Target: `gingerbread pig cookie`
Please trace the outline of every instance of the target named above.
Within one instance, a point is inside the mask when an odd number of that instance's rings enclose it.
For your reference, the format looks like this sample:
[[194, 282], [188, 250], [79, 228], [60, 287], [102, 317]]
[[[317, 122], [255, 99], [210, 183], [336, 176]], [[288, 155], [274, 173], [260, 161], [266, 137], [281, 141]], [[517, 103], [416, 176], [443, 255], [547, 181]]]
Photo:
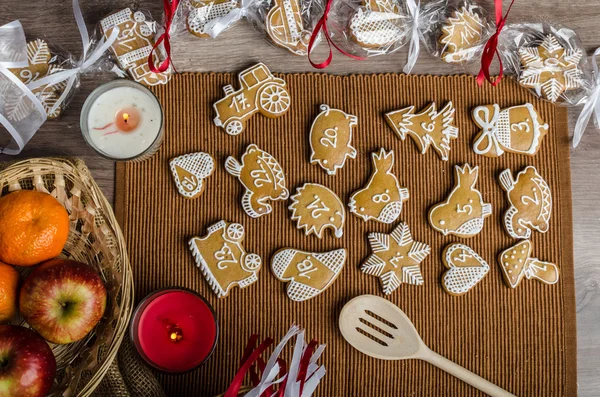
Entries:
[[268, 13], [265, 20], [266, 30], [272, 41], [277, 45], [286, 49], [296, 55], [307, 55], [308, 51], [308, 44], [310, 40], [310, 33], [304, 30], [301, 9], [301, 0], [274, 0], [273, 4]]
[[524, 277], [528, 279], [535, 279], [547, 284], [554, 284], [558, 282], [559, 276], [559, 269], [555, 264], [541, 261], [539, 259], [531, 257], [532, 245], [529, 240], [523, 240], [514, 246], [504, 251], [499, 255], [499, 259], [505, 282], [512, 288], [516, 288], [520, 283]]
[[339, 249], [327, 252], [319, 253], [308, 252], [290, 248], [278, 250], [272, 258], [271, 263], [271, 268], [278, 280], [285, 282], [289, 282], [287, 286], [287, 294], [290, 299], [298, 302], [305, 301], [314, 297], [321, 293], [331, 285], [339, 275], [347, 258], [347, 254], [345, 249]]
[[200, 238], [195, 236], [188, 242], [197, 265], [210, 285], [214, 293], [220, 298], [227, 296], [232, 287], [244, 288], [257, 281], [262, 259], [257, 254], [248, 254], [242, 245], [245, 234], [245, 230], [241, 224], [220, 221], [207, 229], [207, 236]]
[[434, 206], [429, 212], [429, 223], [436, 230], [446, 235], [450, 234], [455, 236], [468, 238], [480, 233], [484, 225], [484, 219], [492, 214], [492, 206], [488, 203], [484, 203], [481, 193], [475, 187], [478, 177], [479, 166], [472, 167], [467, 163], [463, 167], [455, 166], [456, 173], [455, 180], [455, 186], [448, 197], [445, 201]]
[[343, 167], [348, 158], [356, 158], [356, 150], [352, 145], [352, 130], [357, 124], [357, 117], [346, 113], [337, 109], [332, 109], [327, 105], [320, 105], [321, 112], [316, 118], [311, 126], [310, 135], [311, 156], [310, 162], [319, 164], [330, 175], [335, 175], [338, 169]]
[[547, 183], [534, 166], [528, 166], [518, 174], [515, 180], [510, 169], [506, 169], [501, 173], [499, 178], [502, 188], [506, 191], [508, 200], [511, 205], [505, 215], [504, 220], [505, 228], [510, 235], [515, 238], [528, 239], [531, 235], [531, 231], [534, 230], [543, 233], [547, 232], [549, 228], [549, 222], [552, 210], [552, 197], [550, 189]]
[[372, 254], [361, 267], [362, 272], [379, 277], [385, 294], [389, 294], [395, 290], [403, 283], [418, 285], [423, 285], [423, 278], [421, 273], [420, 264], [429, 254], [431, 250], [427, 244], [414, 241], [407, 223], [402, 223], [393, 230], [391, 234], [377, 233], [370, 233], [368, 236]]
[[448, 63], [460, 63], [471, 59], [476, 55], [476, 50], [482, 39], [482, 35], [484, 23], [479, 14], [475, 12], [473, 6], [463, 7], [453, 12], [442, 28], [442, 33], [440, 41], [444, 48], [442, 54], [442, 60]]
[[182, 155], [175, 158], [170, 161], [170, 169], [179, 194], [189, 199], [193, 199], [199, 196], [203, 192], [205, 185], [205, 179], [213, 173], [214, 169], [214, 160], [209, 154], [201, 152]]
[[188, 0], [189, 10], [187, 21], [187, 28], [190, 33], [201, 38], [206, 38], [210, 37], [206, 30], [207, 26], [213, 24], [215, 20], [222, 18], [228, 14], [233, 10], [240, 7], [240, 6], [237, 0], [205, 0], [207, 1]]
[[335, 237], [341, 238], [343, 234], [343, 227], [345, 220], [345, 212], [344, 205], [336, 194], [325, 186], [313, 183], [306, 183], [302, 187], [298, 188], [295, 195], [291, 196], [292, 204], [288, 207], [292, 212], [291, 219], [297, 222], [297, 229], [304, 229], [306, 235], [315, 234], [318, 238], [322, 238], [324, 230], [329, 228], [333, 230]]
[[432, 102], [429, 106], [419, 113], [415, 113], [415, 107], [412, 106], [385, 114], [387, 122], [397, 135], [404, 141], [408, 134], [414, 140], [422, 154], [426, 153], [430, 145], [431, 145], [444, 162], [449, 159], [450, 141], [458, 137], [458, 128], [453, 125], [454, 119], [455, 109], [452, 102], [448, 102], [441, 111], [437, 112], [436, 103]]
[[230, 135], [237, 135], [242, 132], [248, 119], [258, 112], [267, 117], [274, 118], [281, 116], [287, 112], [291, 104], [291, 99], [284, 80], [274, 77], [265, 64], [259, 63], [241, 72], [238, 77], [240, 89], [236, 92], [231, 85], [226, 85], [223, 89], [226, 96], [213, 104], [216, 115], [214, 122], [216, 126], [224, 128], [226, 133]]
[[479, 106], [474, 109], [472, 115], [474, 122], [481, 128], [481, 132], [476, 136], [473, 148], [475, 153], [489, 157], [498, 157], [506, 152], [530, 155], [535, 155], [539, 149], [543, 138], [548, 132], [548, 125], [542, 120], [534, 106], [529, 103], [502, 109], [496, 104]]
[[478, 283], [483, 279], [490, 269], [489, 265], [471, 248], [463, 244], [458, 243], [454, 243], [447, 246], [442, 254], [442, 262], [447, 269], [442, 278], [442, 285], [445, 291], [452, 295], [461, 295], [467, 293]]
[[351, 19], [349, 29], [350, 35], [353, 40], [362, 47], [368, 49], [377, 49], [389, 46], [402, 39], [406, 32], [405, 24], [402, 20], [400, 5], [396, 0], [363, 0]]
[[363, 188], [352, 194], [349, 204], [349, 210], [366, 221], [372, 219], [382, 223], [392, 223], [396, 221], [400, 215], [403, 204], [409, 197], [408, 189], [400, 187], [397, 177], [392, 173], [392, 169], [394, 162], [394, 151], [387, 152], [383, 149], [379, 149], [381, 151], [372, 153], [373, 168], [373, 172], [368, 184]]
[[281, 167], [275, 158], [268, 153], [258, 148], [256, 144], [250, 144], [242, 156], [241, 163], [231, 156], [227, 158], [225, 165], [227, 172], [236, 177], [237, 177], [246, 190], [242, 198], [242, 206], [245, 212], [251, 217], [256, 218], [268, 214], [272, 212], [272, 207], [267, 201], [286, 200], [289, 194], [285, 181], [285, 176]]

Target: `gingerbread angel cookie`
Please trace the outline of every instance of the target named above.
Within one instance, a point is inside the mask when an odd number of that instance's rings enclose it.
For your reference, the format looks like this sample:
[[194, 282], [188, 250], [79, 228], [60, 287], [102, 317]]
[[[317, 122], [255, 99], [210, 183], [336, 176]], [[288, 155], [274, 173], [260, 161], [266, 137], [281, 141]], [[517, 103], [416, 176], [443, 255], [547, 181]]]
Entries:
[[482, 38], [484, 23], [480, 15], [474, 11], [473, 5], [466, 7], [464, 6], [453, 12], [442, 28], [442, 34], [440, 41], [444, 48], [442, 54], [442, 60], [448, 63], [460, 63], [472, 59], [476, 53]]
[[549, 228], [549, 222], [552, 210], [552, 197], [550, 189], [547, 183], [534, 166], [528, 166], [523, 171], [519, 172], [515, 181], [511, 169], [506, 169], [501, 173], [499, 178], [501, 186], [507, 192], [507, 198], [511, 205], [504, 217], [504, 224], [508, 233], [514, 238], [528, 239], [531, 235], [531, 231], [534, 230], [543, 233], [547, 232]]
[[318, 238], [322, 238], [324, 230], [329, 228], [333, 230], [335, 237], [341, 238], [343, 234], [343, 227], [345, 220], [345, 212], [344, 205], [336, 194], [325, 186], [313, 183], [306, 183], [302, 187], [298, 188], [295, 195], [291, 196], [292, 204], [288, 207], [292, 212], [291, 219], [297, 222], [297, 229], [304, 229], [306, 235], [315, 234]]
[[278, 251], [272, 258], [271, 263], [271, 268], [278, 280], [285, 282], [289, 282], [287, 286], [287, 295], [291, 300], [299, 302], [310, 299], [321, 293], [331, 285], [339, 275], [347, 258], [347, 254], [345, 249], [339, 249], [327, 252], [319, 253], [308, 252], [290, 248], [286, 248]]
[[455, 109], [452, 102], [448, 102], [441, 111], [437, 112], [436, 103], [432, 102], [429, 106], [419, 113], [415, 113], [415, 107], [412, 106], [385, 114], [387, 122], [397, 135], [404, 141], [408, 134], [414, 140], [422, 154], [426, 153], [431, 144], [443, 161], [447, 161], [450, 148], [450, 141], [458, 137], [458, 128], [453, 125], [454, 119]]
[[481, 128], [481, 132], [475, 137], [473, 149], [475, 153], [489, 157], [497, 157], [502, 155], [506, 152], [520, 154], [535, 155], [539, 149], [543, 138], [548, 132], [548, 125], [542, 120], [534, 106], [530, 103], [511, 107], [501, 110], [498, 104], [479, 106], [473, 110], [472, 115], [474, 122]]
[[209, 154], [201, 152], [182, 155], [175, 158], [170, 161], [170, 169], [176, 186], [179, 193], [186, 198], [191, 199], [198, 197], [203, 192], [205, 184], [205, 179], [213, 173], [214, 169], [214, 160]]
[[245, 230], [241, 224], [220, 221], [207, 229], [207, 236], [200, 238], [195, 236], [188, 242], [197, 265], [215, 293], [220, 298], [227, 296], [232, 287], [244, 288], [257, 281], [262, 260], [257, 254], [248, 254], [242, 245], [245, 234]]
[[472, 289], [476, 284], [480, 282], [489, 271], [490, 268], [486, 261], [481, 258], [473, 249], [464, 244], [454, 243], [447, 246], [442, 254], [442, 262], [447, 269], [442, 278], [442, 285], [445, 291], [452, 295], [461, 295], [466, 293]]
[[213, 24], [218, 19], [222, 18], [228, 14], [233, 10], [240, 7], [238, 0], [190, 0], [186, 2], [189, 4], [189, 11], [187, 19], [187, 28], [190, 33], [201, 38], [207, 38], [211, 36], [207, 33], [207, 27]]
[[535, 279], [547, 284], [554, 284], [558, 282], [559, 276], [559, 269], [555, 264], [541, 261], [539, 259], [531, 257], [532, 245], [529, 240], [524, 240], [502, 252], [499, 256], [499, 262], [503, 271], [504, 281], [512, 288], [516, 288], [520, 283], [524, 277], [528, 279]]
[[308, 45], [310, 38], [310, 33], [304, 30], [301, 9], [301, 0], [274, 0], [273, 5], [266, 16], [265, 23], [267, 32], [269, 36], [275, 44], [284, 48], [296, 55], [306, 55], [308, 52]]
[[363, 0], [351, 19], [349, 29], [351, 37], [357, 44], [367, 49], [377, 49], [389, 46], [402, 39], [406, 32], [405, 24], [400, 13], [400, 4], [395, 0]]
[[242, 198], [242, 206], [245, 212], [251, 217], [256, 218], [268, 214], [272, 212], [272, 207], [267, 201], [285, 200], [289, 197], [289, 192], [286, 186], [284, 173], [280, 165], [274, 157], [268, 153], [258, 148], [255, 144], [250, 144], [242, 156], [241, 163], [231, 156], [227, 158], [225, 165], [227, 172], [236, 177], [237, 177], [246, 190]]
[[492, 214], [492, 205], [484, 202], [481, 193], [475, 187], [478, 178], [479, 166], [472, 167], [467, 163], [463, 167], [455, 166], [456, 175], [454, 188], [446, 200], [434, 206], [429, 212], [429, 223], [436, 230], [445, 235], [449, 234], [467, 238], [472, 237], [481, 232], [484, 225], [484, 219]]
[[337, 109], [332, 109], [327, 105], [320, 105], [321, 112], [315, 119], [311, 127], [310, 134], [311, 157], [309, 162], [319, 164], [330, 175], [335, 175], [338, 169], [343, 167], [348, 158], [356, 158], [356, 150], [352, 145], [352, 130], [357, 124], [357, 117], [346, 113]]
[[394, 151], [387, 152], [383, 149], [379, 149], [381, 151], [372, 153], [372, 158], [374, 170], [368, 184], [363, 188], [352, 194], [349, 204], [349, 210], [366, 221], [373, 219], [379, 222], [388, 224], [396, 221], [400, 215], [403, 204], [409, 197], [408, 189], [400, 187], [397, 177], [391, 172], [394, 162]]

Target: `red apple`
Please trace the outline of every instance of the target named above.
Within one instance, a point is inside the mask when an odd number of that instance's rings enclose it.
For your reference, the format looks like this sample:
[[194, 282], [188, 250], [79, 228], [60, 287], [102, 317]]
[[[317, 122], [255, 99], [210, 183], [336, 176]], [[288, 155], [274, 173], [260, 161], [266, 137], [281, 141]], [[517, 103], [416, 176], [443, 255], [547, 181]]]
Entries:
[[41, 397], [46, 395], [52, 386], [56, 372], [56, 361], [51, 349], [42, 337], [28, 328], [14, 325], [0, 325], [0, 395], [16, 397]]
[[58, 344], [65, 344], [81, 340], [93, 329], [103, 316], [106, 306], [107, 294], [103, 282], [97, 273], [91, 266], [71, 260], [54, 259], [44, 263], [35, 269], [25, 280], [21, 289], [19, 302], [21, 313], [29, 325], [48, 341]]

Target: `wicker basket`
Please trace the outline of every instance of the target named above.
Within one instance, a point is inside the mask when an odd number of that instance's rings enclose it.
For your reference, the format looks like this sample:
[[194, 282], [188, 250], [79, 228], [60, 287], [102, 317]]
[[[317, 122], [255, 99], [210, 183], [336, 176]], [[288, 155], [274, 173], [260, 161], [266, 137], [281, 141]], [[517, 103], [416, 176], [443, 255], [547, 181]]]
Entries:
[[[60, 201], [70, 214], [71, 224], [69, 238], [61, 257], [77, 260], [88, 264], [96, 269], [104, 280], [108, 292], [107, 306], [104, 317], [91, 333], [83, 340], [72, 344], [52, 346], [57, 362], [57, 377], [50, 396], [89, 396], [99, 384], [116, 355], [127, 328], [134, 304], [132, 274], [121, 230], [114, 216], [112, 209], [82, 161], [52, 158], [38, 158], [7, 164], [0, 165], [0, 196], [19, 189], [32, 189], [50, 193]], [[23, 269], [26, 274], [31, 269]]]

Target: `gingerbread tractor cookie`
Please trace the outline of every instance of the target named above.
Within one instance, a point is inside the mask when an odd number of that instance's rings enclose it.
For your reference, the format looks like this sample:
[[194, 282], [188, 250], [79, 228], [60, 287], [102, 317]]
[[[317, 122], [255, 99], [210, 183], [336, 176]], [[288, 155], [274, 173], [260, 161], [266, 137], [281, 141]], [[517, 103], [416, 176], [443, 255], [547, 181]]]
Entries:
[[301, 0], [274, 0], [273, 5], [269, 11], [265, 19], [266, 31], [275, 44], [286, 49], [296, 55], [306, 55], [308, 52], [308, 46], [310, 39], [310, 33], [304, 30], [301, 9]]
[[170, 169], [178, 191], [183, 196], [189, 199], [193, 199], [201, 195], [205, 186], [205, 179], [213, 173], [214, 169], [214, 160], [209, 154], [201, 152], [182, 155], [175, 158], [170, 161]]
[[245, 212], [251, 217], [256, 218], [268, 214], [272, 212], [272, 207], [267, 201], [286, 200], [290, 194], [286, 187], [285, 176], [281, 167], [275, 158], [268, 153], [258, 148], [254, 143], [247, 147], [246, 151], [242, 156], [241, 163], [231, 156], [226, 159], [225, 167], [228, 173], [238, 178], [240, 182], [246, 190], [242, 198], [242, 206]]
[[476, 107], [472, 113], [473, 120], [482, 130], [475, 138], [473, 149], [475, 153], [489, 157], [498, 157], [506, 152], [520, 154], [535, 155], [539, 149], [543, 138], [548, 132], [548, 125], [542, 120], [534, 106], [529, 103], [500, 110], [499, 105], [495, 104]]
[[442, 60], [448, 63], [460, 63], [471, 59], [477, 54], [475, 50], [481, 41], [483, 28], [484, 24], [482, 18], [473, 10], [473, 6], [466, 7], [464, 6], [458, 10], [454, 11], [442, 28], [442, 35], [439, 41], [445, 46], [442, 55]]
[[280, 117], [288, 111], [291, 103], [291, 99], [284, 80], [274, 77], [265, 64], [259, 63], [254, 66], [241, 72], [238, 77], [240, 89], [235, 92], [231, 85], [226, 85], [223, 89], [226, 96], [213, 104], [216, 115], [214, 121], [216, 126], [224, 128], [226, 133], [230, 135], [237, 135], [242, 132], [248, 119], [258, 112], [265, 116], [272, 118]]
[[479, 166], [472, 167], [467, 163], [463, 167], [455, 166], [456, 173], [455, 180], [455, 187], [445, 201], [434, 206], [429, 213], [429, 223], [436, 230], [445, 235], [449, 234], [467, 238], [472, 237], [481, 232], [484, 225], [484, 219], [492, 214], [492, 206], [488, 203], [484, 203], [481, 193], [475, 187], [478, 177]]
[[298, 188], [295, 195], [291, 196], [292, 204], [288, 207], [292, 212], [291, 219], [297, 222], [297, 229], [304, 229], [306, 235], [315, 234], [318, 238], [322, 238], [324, 229], [332, 229], [335, 237], [341, 238], [343, 234], [343, 227], [345, 220], [345, 212], [344, 205], [336, 194], [326, 187], [318, 184], [310, 183], [306, 183], [302, 187]]
[[357, 117], [346, 113], [337, 109], [332, 109], [327, 105], [320, 105], [321, 113], [317, 116], [312, 125], [310, 132], [310, 137], [311, 155], [310, 162], [319, 164], [330, 175], [335, 175], [338, 169], [343, 167], [348, 158], [356, 158], [356, 150], [352, 145], [352, 130], [357, 124]]
[[190, 33], [201, 38], [207, 38], [211, 36], [206, 31], [207, 26], [213, 24], [216, 19], [222, 18], [240, 6], [237, 0], [207, 0], [205, 1], [189, 0], [189, 11], [187, 19], [187, 28]]
[[559, 276], [559, 269], [555, 264], [541, 261], [539, 259], [531, 257], [532, 245], [529, 240], [524, 240], [502, 252], [499, 256], [499, 262], [503, 271], [504, 281], [512, 288], [516, 288], [520, 283], [524, 277], [528, 279], [535, 279], [547, 284], [554, 284], [558, 282]]
[[445, 291], [452, 295], [462, 295], [468, 292], [478, 283], [483, 279], [490, 269], [489, 265], [471, 248], [466, 245], [458, 243], [454, 243], [447, 246], [442, 254], [442, 262], [447, 269], [442, 278], [442, 285]]
[[363, 0], [351, 19], [349, 29], [351, 38], [362, 47], [368, 49], [378, 49], [384, 47], [390, 46], [401, 39], [406, 34], [406, 30], [403, 25], [401, 15], [400, 4], [395, 0]]
[[415, 107], [412, 106], [385, 114], [387, 122], [397, 135], [404, 141], [408, 134], [414, 140], [422, 154], [426, 153], [431, 144], [443, 161], [449, 160], [450, 141], [458, 137], [458, 128], [453, 125], [454, 119], [455, 109], [452, 102], [448, 102], [441, 111], [437, 112], [436, 103], [432, 102], [429, 106], [419, 113], [415, 113]]
[[339, 275], [347, 258], [347, 254], [345, 249], [339, 249], [327, 252], [319, 253], [308, 252], [290, 248], [286, 248], [278, 251], [272, 258], [271, 263], [271, 268], [276, 277], [281, 281], [285, 282], [289, 282], [287, 286], [287, 295], [291, 300], [299, 302], [310, 299], [321, 293], [331, 285]]
[[400, 215], [403, 204], [409, 197], [408, 189], [400, 187], [399, 183], [395, 175], [391, 172], [394, 162], [394, 151], [387, 152], [383, 149], [379, 149], [381, 151], [372, 153], [372, 158], [374, 170], [368, 184], [360, 190], [352, 194], [349, 204], [350, 211], [360, 217], [365, 221], [373, 219], [379, 222], [388, 224], [396, 221]]
[[530, 237], [532, 229], [542, 233], [548, 232], [549, 226], [549, 222], [552, 210], [552, 197], [550, 189], [547, 183], [533, 166], [528, 166], [518, 174], [516, 180], [512, 177], [512, 171], [509, 169], [504, 170], [500, 175], [499, 179], [502, 187], [507, 193], [507, 198], [511, 205], [505, 215], [504, 220], [505, 227], [508, 233], [514, 238], [526, 239]]
[[220, 298], [227, 296], [232, 287], [244, 288], [257, 281], [262, 260], [257, 254], [248, 254], [242, 245], [245, 234], [245, 230], [241, 224], [220, 221], [207, 229], [207, 236], [200, 238], [195, 236], [188, 242], [197, 265], [208, 282], [214, 293]]

